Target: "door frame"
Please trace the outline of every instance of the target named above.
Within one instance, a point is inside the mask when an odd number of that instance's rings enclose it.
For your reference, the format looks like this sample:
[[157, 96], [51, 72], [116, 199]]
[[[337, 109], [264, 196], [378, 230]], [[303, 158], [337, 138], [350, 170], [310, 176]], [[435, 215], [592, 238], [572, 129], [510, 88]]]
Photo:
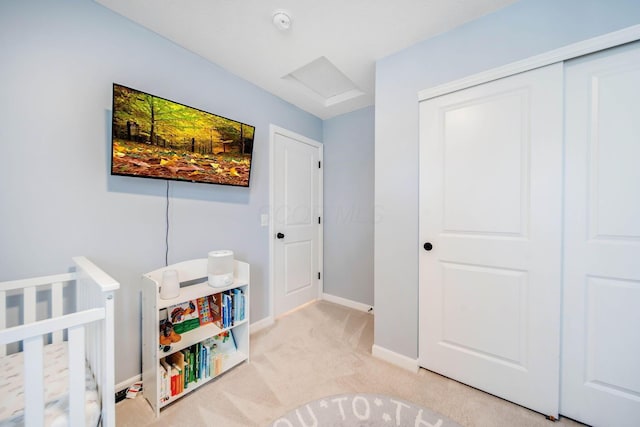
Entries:
[[[322, 166], [323, 158], [323, 144], [310, 138], [270, 123], [269, 132], [269, 237], [269, 316], [273, 321], [276, 317], [275, 310], [275, 236], [274, 213], [275, 187], [275, 138], [277, 134], [285, 136], [299, 142], [304, 143], [313, 147], [318, 151], [318, 158]], [[324, 225], [323, 202], [323, 175], [324, 167], [319, 167], [318, 202], [319, 215], [322, 219], [318, 229], [318, 267], [321, 273], [318, 285], [318, 294], [316, 298], [321, 299], [323, 292], [324, 271], [323, 264], [323, 231]]]

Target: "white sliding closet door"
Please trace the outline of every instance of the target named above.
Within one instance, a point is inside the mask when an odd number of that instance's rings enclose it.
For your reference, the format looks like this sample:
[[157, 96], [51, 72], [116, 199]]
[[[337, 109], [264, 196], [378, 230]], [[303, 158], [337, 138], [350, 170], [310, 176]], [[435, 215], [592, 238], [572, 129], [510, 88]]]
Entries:
[[420, 250], [419, 364], [423, 367], [548, 415], [558, 416], [561, 276], [562, 119], [563, 73], [561, 63], [545, 67], [423, 101], [420, 106], [420, 244], [431, 243], [432, 250]]
[[561, 414], [597, 426], [640, 426], [640, 45], [636, 44], [611, 50], [566, 63], [566, 160], [565, 259], [563, 310], [563, 337]]

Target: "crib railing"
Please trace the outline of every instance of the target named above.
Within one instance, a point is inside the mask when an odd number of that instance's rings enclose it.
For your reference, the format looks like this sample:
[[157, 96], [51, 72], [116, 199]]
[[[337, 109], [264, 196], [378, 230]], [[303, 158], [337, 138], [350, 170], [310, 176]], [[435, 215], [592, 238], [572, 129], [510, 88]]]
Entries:
[[[0, 284], [0, 305], [5, 313], [7, 296], [18, 292], [22, 293], [23, 316], [21, 325], [6, 328], [6, 313], [0, 314], [0, 355], [5, 355], [7, 343], [23, 342], [24, 374], [25, 426], [41, 426], [44, 422], [44, 381], [43, 374], [44, 364], [43, 351], [46, 337], [51, 334], [52, 343], [62, 342], [63, 331], [67, 330], [69, 379], [69, 425], [80, 426], [85, 424], [84, 404], [85, 382], [85, 363], [89, 363], [95, 377], [102, 400], [102, 426], [115, 426], [114, 383], [114, 336], [113, 293], [120, 287], [117, 282], [84, 257], [75, 257], [76, 272], [71, 273], [5, 282]], [[36, 304], [38, 291], [51, 289], [51, 317], [36, 321]], [[73, 280], [76, 284], [76, 311], [63, 316], [63, 289]]]
[[[70, 282], [75, 281], [76, 273], [68, 273], [63, 274], [9, 281], [0, 283], [0, 306], [4, 310], [7, 305], [7, 297], [19, 292], [22, 296], [23, 315], [18, 325], [24, 325], [32, 323], [36, 321], [37, 292], [50, 290], [51, 294], [51, 314], [50, 318], [55, 318], [63, 315], [63, 289]], [[52, 335], [52, 343], [58, 343], [62, 341], [63, 337], [62, 330], [55, 330]], [[7, 326], [7, 320], [5, 315], [0, 315], [0, 331], [4, 331]], [[0, 344], [0, 356], [7, 355], [7, 348], [6, 344]]]
[[68, 330], [69, 401], [69, 415], [70, 425], [85, 425], [84, 395], [85, 391], [85, 325], [104, 319], [106, 313], [102, 307], [70, 314], [54, 319], [48, 319], [10, 328], [0, 332], [0, 343], [4, 344], [19, 341], [23, 341], [24, 371], [24, 392], [25, 426], [39, 426], [44, 425], [44, 378], [43, 374], [44, 364], [44, 336], [55, 331]]
[[77, 301], [78, 306], [85, 310], [96, 307], [104, 308], [104, 320], [99, 323], [93, 322], [88, 326], [90, 334], [86, 346], [87, 352], [86, 356], [94, 373], [100, 392], [102, 400], [102, 427], [115, 427], [115, 336], [114, 293], [120, 286], [118, 282], [84, 257], [76, 257], [72, 259], [76, 265]]

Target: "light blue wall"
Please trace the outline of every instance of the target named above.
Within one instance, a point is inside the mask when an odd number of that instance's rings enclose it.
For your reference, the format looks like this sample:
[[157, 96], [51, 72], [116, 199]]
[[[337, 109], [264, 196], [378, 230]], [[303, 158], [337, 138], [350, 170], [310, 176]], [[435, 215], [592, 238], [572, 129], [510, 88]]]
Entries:
[[256, 126], [250, 188], [171, 182], [170, 187], [170, 240], [169, 263], [205, 256], [210, 249], [234, 249], [237, 258], [251, 263], [252, 289], [252, 322], [268, 316], [268, 228], [260, 227], [260, 214], [268, 211], [268, 131], [270, 122], [321, 142], [322, 121], [89, 0], [40, 1], [2, 0], [0, 10], [0, 281], [66, 271], [71, 265], [70, 256], [86, 255], [122, 283], [116, 302], [116, 381], [120, 382], [140, 373], [140, 275], [164, 265], [166, 181], [110, 176], [111, 84], [116, 82]]
[[370, 107], [326, 120], [323, 127], [324, 147], [324, 292], [336, 296], [367, 305], [373, 305], [373, 236], [375, 214], [374, 209], [374, 107]]
[[385, 213], [375, 225], [375, 344], [411, 358], [417, 358], [418, 314], [418, 259], [421, 244], [418, 240], [418, 91], [435, 86], [589, 38], [640, 23], [640, 0], [523, 0], [512, 5], [378, 61], [376, 71], [375, 152], [375, 204]]

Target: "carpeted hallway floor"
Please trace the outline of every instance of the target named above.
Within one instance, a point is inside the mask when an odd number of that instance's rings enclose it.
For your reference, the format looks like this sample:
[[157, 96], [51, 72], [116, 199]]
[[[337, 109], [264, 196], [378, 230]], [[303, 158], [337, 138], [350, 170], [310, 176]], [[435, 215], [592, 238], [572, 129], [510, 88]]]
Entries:
[[265, 426], [283, 414], [305, 403], [322, 397], [348, 393], [365, 393], [384, 394], [417, 403], [440, 413], [465, 426], [541, 426], [554, 427], [583, 425], [562, 417], [557, 423], [546, 420], [544, 416], [423, 369], [415, 374], [394, 366], [371, 356], [373, 340], [373, 316], [324, 301], [318, 301], [277, 320], [275, 325], [251, 335], [251, 362], [241, 365], [162, 410], [160, 418], [155, 419], [150, 407], [141, 394], [135, 399], [126, 399], [116, 405], [117, 426], [225, 426]]

